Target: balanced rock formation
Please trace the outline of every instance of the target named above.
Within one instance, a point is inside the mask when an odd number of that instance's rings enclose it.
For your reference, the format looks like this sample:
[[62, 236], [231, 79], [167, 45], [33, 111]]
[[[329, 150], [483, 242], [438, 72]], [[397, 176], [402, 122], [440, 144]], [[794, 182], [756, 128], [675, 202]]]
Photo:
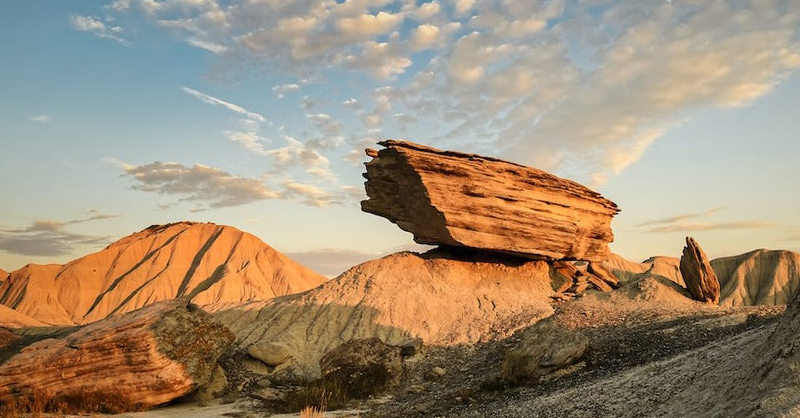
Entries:
[[93, 323], [61, 339], [47, 339], [32, 344], [0, 366], [0, 402], [29, 397], [41, 402], [59, 401], [70, 409], [81, 409], [81, 405], [69, 405], [82, 399], [91, 399], [95, 408], [119, 410], [129, 408], [138, 409], [163, 404], [192, 391], [208, 381], [223, 350], [233, 342], [234, 335], [203, 311], [182, 301], [173, 300], [160, 302], [121, 316]]
[[800, 287], [800, 254], [790, 251], [760, 249], [736, 256], [718, 258], [711, 261], [711, 265], [719, 279], [721, 287], [719, 305], [724, 306], [765, 305], [780, 305], [789, 303]]
[[720, 285], [716, 275], [706, 255], [695, 240], [691, 237], [687, 237], [686, 242], [680, 262], [680, 268], [681, 274], [686, 285], [693, 297], [697, 300], [705, 302], [715, 303], [719, 303]]
[[11, 273], [9, 279], [0, 286], [0, 303], [47, 324], [58, 325], [84, 324], [117, 314], [128, 312], [158, 301], [182, 297], [210, 310], [302, 291], [315, 287], [324, 282], [324, 277], [296, 263], [252, 235], [231, 227], [206, 223], [181, 222], [162, 226], [153, 226], [124, 238], [97, 252], [63, 265], [29, 265]]
[[504, 338], [517, 329], [534, 323], [552, 314], [550, 268], [547, 262], [500, 255], [489, 257], [479, 254], [461, 254], [438, 250], [422, 254], [401, 252], [363, 263], [318, 287], [300, 294], [284, 296], [263, 302], [255, 302], [216, 313], [216, 317], [234, 332], [243, 348], [268, 343], [286, 345], [294, 358], [312, 375], [319, 374], [317, 362], [328, 351], [349, 340], [376, 337], [391, 345], [402, 345], [411, 337], [420, 337], [428, 345], [466, 344]]
[[404, 230], [412, 233], [418, 243], [472, 248], [554, 260], [571, 259], [603, 261], [609, 255], [608, 245], [613, 239], [610, 222], [619, 211], [616, 205], [599, 194], [575, 182], [557, 177], [544, 171], [488, 157], [436, 149], [408, 142], [390, 140], [379, 143], [386, 148], [379, 151], [366, 150], [373, 159], [366, 163], [366, 192], [369, 198], [361, 203], [363, 211], [387, 218]]

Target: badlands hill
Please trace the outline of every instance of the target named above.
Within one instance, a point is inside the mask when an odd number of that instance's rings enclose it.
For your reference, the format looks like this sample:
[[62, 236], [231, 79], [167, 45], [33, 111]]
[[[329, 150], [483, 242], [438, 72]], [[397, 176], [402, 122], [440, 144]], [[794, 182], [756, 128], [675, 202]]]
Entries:
[[299, 292], [318, 286], [325, 281], [324, 277], [293, 261], [252, 235], [232, 227], [205, 223], [180, 222], [161, 226], [153, 226], [121, 239], [102, 250], [62, 265], [28, 265], [11, 273], [7, 281], [0, 285], [0, 303], [45, 324], [56, 325], [69, 325], [89, 323], [108, 316], [128, 312], [157, 301], [181, 297], [212, 310], [217, 308]]
[[448, 251], [432, 250], [424, 254], [405, 252], [397, 253], [356, 266], [319, 287], [300, 294], [282, 297], [266, 302], [255, 302], [219, 312], [215, 315], [236, 334], [242, 346], [247, 347], [268, 343], [287, 346], [302, 368], [313, 367], [325, 352], [350, 339], [378, 337], [389, 343], [398, 344], [410, 338], [421, 337], [426, 344], [439, 345], [468, 344], [506, 337], [518, 329], [536, 322], [552, 314], [551, 299], [551, 270], [547, 262], [504, 257], [486, 258], [454, 254]]
[[24, 314], [18, 312], [4, 305], [0, 305], [0, 327], [9, 328], [15, 328], [34, 327], [45, 326], [47, 325]]
[[2, 269], [0, 269], [0, 283], [6, 280], [7, 278], [9, 273], [6, 271]]
[[[719, 280], [721, 288], [719, 306], [782, 305], [787, 304], [800, 286], [800, 254], [786, 250], [769, 250], [759, 249], [740, 255], [715, 259], [710, 262]], [[640, 263], [629, 261], [613, 253], [609, 260], [602, 264], [624, 283], [639, 281], [644, 278], [667, 279], [685, 288], [679, 267], [679, 259], [660, 256], [651, 258]]]

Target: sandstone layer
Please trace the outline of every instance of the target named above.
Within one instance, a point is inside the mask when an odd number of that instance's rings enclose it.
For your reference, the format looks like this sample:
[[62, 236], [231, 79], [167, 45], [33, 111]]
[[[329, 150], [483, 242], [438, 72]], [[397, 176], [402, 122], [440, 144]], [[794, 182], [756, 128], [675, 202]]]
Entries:
[[58, 400], [79, 409], [81, 400], [90, 399], [101, 409], [145, 408], [165, 403], [186, 394], [207, 382], [222, 351], [235, 340], [230, 331], [212, 319], [210, 315], [181, 301], [163, 301], [121, 316], [93, 323], [61, 339], [47, 339], [32, 344], [0, 366], [0, 402], [34, 396], [40, 402], [44, 400]]
[[488, 258], [456, 255], [440, 251], [434, 251], [424, 254], [402, 252], [366, 262], [308, 292], [276, 298], [270, 301], [248, 304], [214, 314], [234, 332], [243, 348], [267, 343], [282, 344], [289, 348], [295, 360], [313, 375], [320, 357], [329, 350], [349, 340], [376, 337], [387, 343], [395, 345], [405, 342], [411, 337], [420, 337], [426, 345], [447, 345], [472, 343], [502, 338], [551, 314], [550, 297], [554, 293], [551, 287], [550, 268], [547, 262], [502, 256]]
[[65, 265], [28, 265], [12, 273], [7, 281], [0, 285], [0, 303], [46, 324], [57, 325], [85, 324], [112, 315], [128, 312], [158, 301], [182, 297], [202, 306], [218, 308], [303, 291], [317, 286], [325, 281], [324, 277], [298, 264], [252, 235], [231, 227], [206, 223], [181, 222], [162, 226], [154, 226], [119, 240], [100, 251], [75, 260]]
[[715, 304], [719, 302], [720, 289], [720, 285], [716, 275], [705, 253], [696, 241], [691, 237], [687, 237], [686, 242], [680, 262], [680, 271], [687, 288], [695, 299], [701, 301]]
[[602, 261], [609, 255], [608, 244], [614, 239], [610, 225], [613, 216], [619, 212], [617, 206], [597, 193], [575, 182], [557, 177], [544, 171], [492, 158], [436, 149], [408, 142], [390, 140], [379, 143], [386, 149], [366, 151], [373, 159], [366, 163], [366, 192], [369, 198], [361, 203], [363, 211], [385, 217], [413, 235], [417, 243], [464, 247], [508, 253], [534, 258], [591, 260]]
[[6, 280], [9, 274], [8, 272], [2, 269], [0, 269], [0, 283], [1, 283]]

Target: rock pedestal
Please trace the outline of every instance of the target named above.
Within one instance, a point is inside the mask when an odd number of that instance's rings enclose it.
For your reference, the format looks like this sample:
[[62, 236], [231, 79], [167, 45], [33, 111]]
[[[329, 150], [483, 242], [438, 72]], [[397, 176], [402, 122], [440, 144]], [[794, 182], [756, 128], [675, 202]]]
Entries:
[[719, 301], [720, 285], [716, 275], [706, 255], [697, 242], [691, 237], [687, 237], [686, 242], [680, 262], [680, 268], [681, 274], [686, 285], [692, 296], [697, 300], [717, 304]]
[[386, 148], [379, 151], [366, 150], [372, 160], [366, 163], [366, 192], [369, 198], [361, 203], [363, 211], [387, 218], [402, 229], [412, 233], [417, 243], [470, 248], [507, 253], [533, 258], [556, 260], [566, 259], [604, 261], [609, 255], [608, 245], [613, 239], [610, 222], [619, 211], [614, 203], [584, 186], [537, 169], [483, 156], [440, 150], [408, 142], [390, 140], [379, 143]]

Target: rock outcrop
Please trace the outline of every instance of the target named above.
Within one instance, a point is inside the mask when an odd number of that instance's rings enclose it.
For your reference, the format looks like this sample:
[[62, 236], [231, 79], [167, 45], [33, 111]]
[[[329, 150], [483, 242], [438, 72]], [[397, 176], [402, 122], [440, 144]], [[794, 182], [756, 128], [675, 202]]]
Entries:
[[8, 272], [2, 269], [0, 269], [0, 283], [1, 283], [6, 280], [9, 274]]
[[[233, 334], [203, 311], [183, 301], [163, 301], [121, 316], [93, 323], [61, 339], [47, 339], [32, 344], [0, 366], [0, 402], [29, 397], [47, 403], [54, 400], [72, 410], [90, 408], [117, 410], [129, 408], [140, 409], [165, 403], [190, 392], [208, 381], [222, 352], [234, 339]], [[93, 406], [81, 405], [82, 400], [90, 399]]]
[[614, 239], [610, 225], [613, 216], [619, 212], [617, 206], [597, 193], [575, 182], [557, 177], [544, 171], [492, 158], [436, 149], [408, 142], [390, 140], [379, 143], [387, 148], [378, 151], [366, 150], [373, 159], [366, 163], [366, 192], [369, 198], [361, 203], [363, 211], [387, 218], [404, 230], [412, 233], [418, 243], [472, 248], [554, 260], [570, 259], [603, 261], [609, 256], [608, 244]]
[[716, 275], [706, 255], [697, 242], [691, 237], [687, 237], [686, 242], [680, 262], [680, 271], [687, 288], [688, 288], [694, 299], [715, 304], [719, 302], [720, 290], [720, 285]]
[[711, 264], [720, 282], [721, 288], [719, 305], [724, 306], [765, 305], [777, 305], [788, 304], [800, 287], [800, 254], [791, 251], [779, 250], [768, 250], [760, 249], [736, 256], [719, 258], [712, 260]]
[[97, 252], [63, 265], [28, 265], [12, 273], [7, 281], [0, 285], [0, 305], [5, 305], [46, 324], [57, 325], [83, 324], [137, 309], [157, 301], [181, 297], [210, 310], [302, 291], [315, 287], [324, 282], [324, 277], [296, 263], [252, 235], [231, 227], [206, 223], [181, 222], [162, 226], [153, 226], [122, 239]]
[[248, 304], [216, 313], [217, 317], [236, 334], [243, 349], [266, 342], [285, 344], [299, 363], [308, 367], [311, 375], [318, 374], [317, 363], [323, 354], [348, 340], [376, 337], [391, 345], [401, 345], [411, 337], [420, 337], [428, 345], [448, 345], [473, 343], [507, 337], [517, 329], [534, 323], [552, 314], [550, 269], [547, 262], [504, 256], [483, 259], [478, 255], [458, 255], [438, 250], [423, 254], [401, 252], [366, 262], [308, 292], [276, 298], [270, 301]]
[[325, 354], [319, 361], [323, 384], [327, 387], [337, 387], [342, 389], [348, 398], [364, 398], [370, 395], [378, 393], [397, 382], [402, 371], [401, 351], [399, 347], [389, 346], [377, 338], [368, 338], [348, 341]]
[[547, 319], [514, 334], [514, 345], [505, 351], [501, 375], [504, 380], [510, 383], [520, 383], [527, 381], [535, 380], [544, 375], [577, 362], [584, 354], [589, 346], [589, 339], [580, 332], [566, 328], [554, 320]]

